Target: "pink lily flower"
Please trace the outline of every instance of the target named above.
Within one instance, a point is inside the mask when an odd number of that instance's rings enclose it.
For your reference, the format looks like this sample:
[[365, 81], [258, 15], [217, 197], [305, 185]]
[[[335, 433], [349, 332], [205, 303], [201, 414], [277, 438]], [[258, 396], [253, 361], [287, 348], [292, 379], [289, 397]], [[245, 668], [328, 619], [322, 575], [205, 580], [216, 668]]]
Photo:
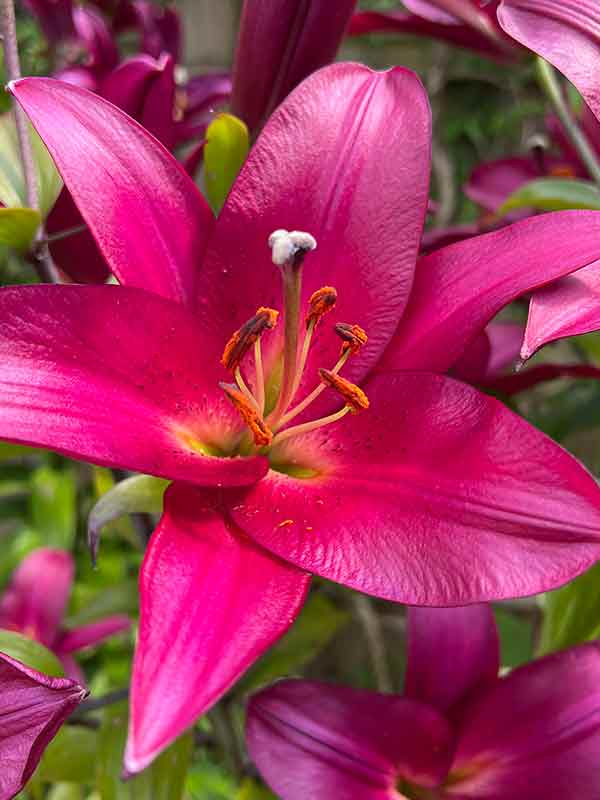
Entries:
[[387, 32], [430, 37], [444, 40], [456, 45], [470, 49], [499, 60], [516, 59], [521, 52], [514, 40], [504, 34], [496, 18], [497, 0], [482, 8], [479, 0], [403, 0], [403, 5], [408, 11], [377, 12], [369, 11], [357, 12], [352, 18], [349, 30], [350, 35], [359, 35], [367, 33]]
[[519, 295], [600, 258], [600, 213], [579, 211], [547, 215], [432, 253], [415, 268], [428, 196], [430, 113], [423, 88], [415, 76], [401, 67], [379, 74], [359, 65], [338, 64], [315, 73], [292, 93], [266, 124], [216, 220], [196, 186], [162, 146], [118, 109], [84, 90], [49, 79], [25, 79], [10, 86], [48, 147], [120, 286], [33, 286], [0, 290], [0, 437], [47, 447], [77, 458], [172, 479], [160, 524], [152, 537], [141, 573], [141, 623], [133, 673], [131, 725], [125, 768], [136, 773], [223, 694], [246, 668], [290, 626], [304, 601], [312, 572], [367, 593], [413, 604], [450, 605], [540, 592], [568, 581], [600, 557], [600, 490], [586, 471], [560, 448], [490, 397], [443, 375], [502, 307]]
[[600, 646], [594, 642], [526, 664], [500, 679], [498, 638], [491, 609], [485, 605], [453, 609], [408, 609], [408, 666], [404, 695], [390, 695], [302, 680], [285, 680], [256, 694], [248, 703], [247, 746], [263, 777], [282, 800], [335, 797], [341, 800], [454, 800], [562, 800], [566, 797], [596, 798], [598, 790], [598, 750], [600, 746]]
[[75, 30], [73, 22], [73, 0], [22, 0], [22, 3], [32, 16], [36, 18], [46, 39], [51, 45], [55, 45], [65, 40], [75, 36]]
[[275, 108], [301, 81], [313, 72], [333, 61], [356, 5], [356, 0], [338, 0], [333, 5], [327, 0], [309, 0], [300, 4], [295, 0], [285, 0], [274, 7], [270, 0], [244, 0], [234, 66], [231, 105], [233, 113], [243, 119], [253, 133], [257, 133]]
[[14, 573], [8, 587], [0, 598], [0, 627], [18, 632], [39, 642], [54, 652], [63, 665], [66, 675], [84, 686], [85, 679], [72, 654], [83, 649], [96, 645], [117, 633], [129, 629], [131, 622], [127, 616], [114, 615], [92, 623], [71, 629], [64, 628], [62, 623], [73, 582], [74, 564], [70, 554], [59, 549], [39, 548], [28, 555]]
[[66, 719], [87, 694], [86, 689], [69, 679], [49, 677], [0, 652], [0, 762], [2, 766], [0, 773], [0, 800], [10, 800], [21, 791], [35, 770], [45, 749]]

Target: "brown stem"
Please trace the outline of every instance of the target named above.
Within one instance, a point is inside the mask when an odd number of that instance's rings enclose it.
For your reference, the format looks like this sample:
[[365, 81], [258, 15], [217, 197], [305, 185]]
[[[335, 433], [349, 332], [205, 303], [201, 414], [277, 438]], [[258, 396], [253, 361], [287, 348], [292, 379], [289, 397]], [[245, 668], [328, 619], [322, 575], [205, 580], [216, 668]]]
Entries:
[[353, 598], [353, 603], [356, 615], [363, 629], [371, 660], [377, 688], [380, 692], [391, 692], [393, 688], [387, 661], [381, 623], [370, 599], [364, 595], [356, 594]]

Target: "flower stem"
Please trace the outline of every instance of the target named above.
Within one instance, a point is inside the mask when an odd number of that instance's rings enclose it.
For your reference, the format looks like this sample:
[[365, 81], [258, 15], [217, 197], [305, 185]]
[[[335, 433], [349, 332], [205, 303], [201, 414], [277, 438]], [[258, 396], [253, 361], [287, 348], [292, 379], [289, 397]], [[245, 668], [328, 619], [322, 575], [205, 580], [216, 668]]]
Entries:
[[575, 120], [567, 103], [564, 98], [561, 87], [554, 68], [541, 57], [536, 57], [536, 64], [538, 80], [542, 89], [552, 105], [564, 129], [594, 182], [600, 187], [600, 163], [586, 136]]

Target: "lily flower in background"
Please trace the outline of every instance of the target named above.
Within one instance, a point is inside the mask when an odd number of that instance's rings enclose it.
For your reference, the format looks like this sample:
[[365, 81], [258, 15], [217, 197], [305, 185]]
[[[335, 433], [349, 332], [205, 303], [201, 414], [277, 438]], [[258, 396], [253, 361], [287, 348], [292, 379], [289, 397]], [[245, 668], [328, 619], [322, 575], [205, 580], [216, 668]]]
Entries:
[[55, 653], [63, 665], [66, 675], [84, 685], [85, 681], [80, 668], [73, 657], [73, 653], [100, 643], [112, 635], [129, 629], [131, 622], [127, 616], [116, 615], [73, 629], [63, 628], [63, 619], [73, 582], [74, 564], [70, 554], [59, 549], [41, 548], [29, 554], [15, 571], [8, 587], [0, 598], [0, 628], [16, 631], [42, 644]]
[[141, 621], [133, 675], [127, 771], [137, 773], [223, 694], [249, 665], [287, 629], [303, 604], [312, 572], [369, 594], [411, 604], [452, 605], [536, 593], [564, 583], [600, 558], [600, 491], [591, 476], [569, 455], [494, 399], [444, 375], [500, 309], [517, 296], [600, 258], [600, 212], [575, 211], [549, 214], [440, 250], [416, 263], [428, 197], [430, 114], [425, 92], [415, 75], [399, 67], [380, 74], [354, 64], [336, 64], [312, 75], [274, 112], [246, 161], [217, 219], [180, 165], [150, 135], [113, 106], [87, 91], [50, 79], [25, 79], [10, 86], [55, 159], [62, 176], [120, 286], [23, 286], [0, 290], [0, 437], [55, 449], [72, 457], [170, 478], [162, 519], [149, 544], [141, 574]]
[[499, 60], [509, 60], [517, 58], [523, 53], [514, 40], [505, 35], [496, 18], [497, 0], [483, 7], [479, 0], [403, 0], [404, 10], [385, 12], [366, 11], [358, 12], [352, 18], [349, 30], [349, 35], [359, 35], [369, 33], [391, 33], [396, 32], [401, 34], [423, 36], [444, 40], [456, 45], [470, 49]]
[[600, 746], [600, 645], [594, 642], [536, 660], [498, 679], [499, 657], [498, 637], [490, 607], [472, 606], [464, 609], [408, 609], [408, 664], [404, 695], [390, 695], [302, 680], [285, 680], [256, 694], [248, 703], [247, 740], [249, 751], [260, 772], [281, 800], [303, 800], [308, 797], [372, 800], [559, 800], [567, 796], [595, 798], [598, 787], [598, 750]]
[[333, 4], [327, 0], [309, 0], [300, 4], [295, 0], [286, 0], [278, 5], [276, 13], [270, 0], [245, 0], [243, 8], [234, 65], [231, 104], [232, 112], [242, 119], [254, 134], [258, 133], [271, 113], [298, 84], [311, 73], [333, 61], [356, 5], [356, 0], [338, 0]]
[[46, 748], [67, 718], [87, 694], [86, 689], [72, 680], [47, 676], [0, 652], [0, 762], [2, 766], [0, 773], [0, 800], [9, 800], [19, 793], [34, 772]]

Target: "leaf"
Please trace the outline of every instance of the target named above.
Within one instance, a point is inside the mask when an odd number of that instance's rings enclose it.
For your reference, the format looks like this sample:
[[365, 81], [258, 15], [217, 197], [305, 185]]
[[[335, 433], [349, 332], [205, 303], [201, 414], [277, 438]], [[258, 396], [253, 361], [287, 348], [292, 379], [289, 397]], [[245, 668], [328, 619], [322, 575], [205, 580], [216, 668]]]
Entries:
[[277, 800], [277, 797], [268, 789], [262, 786], [252, 779], [249, 778], [244, 780], [237, 795], [235, 800]]
[[121, 704], [105, 712], [100, 732], [99, 748], [97, 754], [97, 789], [103, 800], [179, 800], [183, 797], [185, 782], [193, 747], [193, 737], [191, 733], [185, 734], [156, 759], [154, 763], [138, 776], [124, 783], [120, 778], [122, 770], [122, 760], [127, 733], [127, 711], [125, 706]]
[[501, 663], [503, 667], [514, 668], [531, 660], [533, 653], [533, 634], [532, 619], [508, 612], [501, 608], [494, 609], [501, 645]]
[[43, 466], [33, 471], [31, 479], [31, 492], [30, 504], [32, 524], [44, 537], [49, 546], [67, 549], [71, 549], [76, 531], [76, 488], [74, 471], [70, 469], [56, 470], [48, 466]]
[[200, 755], [201, 763], [195, 763], [189, 772], [186, 785], [186, 796], [193, 800], [231, 800], [236, 797], [236, 786], [231, 776], [221, 766], [210, 761], [203, 751]]
[[52, 677], [64, 677], [64, 672], [62, 666], [54, 654], [49, 650], [39, 643], [19, 633], [10, 630], [0, 629], [0, 652], [5, 654], [36, 670]]
[[600, 562], [570, 583], [544, 596], [544, 616], [540, 636], [539, 650], [542, 655], [559, 650], [600, 637]]
[[230, 189], [247, 156], [249, 148], [249, 139], [248, 130], [243, 121], [233, 115], [224, 113], [218, 115], [208, 127], [206, 134], [206, 142], [204, 150], [204, 169], [206, 188], [209, 203], [216, 215], [221, 210]]
[[284, 675], [296, 672], [316, 655], [332, 638], [335, 634], [349, 620], [349, 614], [340, 610], [322, 594], [313, 593], [308, 600], [294, 625], [282, 639], [263, 656], [238, 684], [238, 689], [244, 693], [251, 691]]
[[[27, 195], [23, 173], [17, 133], [13, 113], [0, 115], [0, 202], [6, 207], [27, 207]], [[62, 180], [44, 144], [33, 127], [29, 126], [30, 137], [37, 178], [39, 206], [42, 218], [46, 217], [53, 206], [62, 188]]]
[[593, 184], [582, 181], [552, 178], [539, 178], [524, 185], [515, 191], [504, 203], [497, 213], [503, 215], [512, 210], [524, 208], [532, 208], [543, 211], [548, 211], [574, 209], [583, 209], [600, 210], [600, 192]]
[[98, 737], [97, 732], [80, 726], [64, 725], [48, 746], [36, 772], [36, 778], [44, 781], [55, 782], [90, 783], [93, 779], [97, 757]]
[[19, 251], [25, 252], [29, 249], [34, 238], [41, 221], [40, 213], [30, 208], [0, 208], [0, 244], [8, 245]]

